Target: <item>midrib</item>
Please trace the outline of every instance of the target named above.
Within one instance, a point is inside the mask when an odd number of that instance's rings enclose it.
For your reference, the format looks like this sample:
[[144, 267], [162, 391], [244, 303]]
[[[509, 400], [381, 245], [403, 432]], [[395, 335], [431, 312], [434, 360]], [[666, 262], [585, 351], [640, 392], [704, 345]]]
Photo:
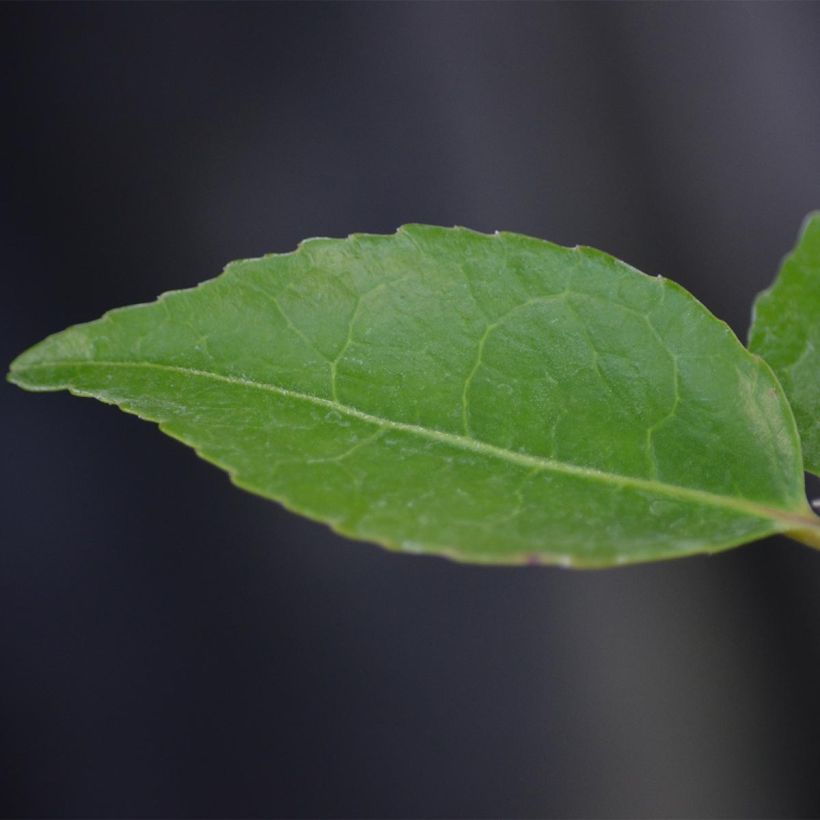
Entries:
[[465, 436], [376, 416], [332, 399], [328, 399], [255, 380], [193, 368], [159, 363], [88, 360], [84, 361], [64, 361], [13, 367], [12, 372], [20, 375], [27, 370], [63, 368], [103, 367], [108, 368], [161, 370], [267, 392], [333, 410], [342, 414], [380, 427], [409, 433], [454, 447], [531, 468], [578, 477], [608, 485], [639, 489], [667, 497], [735, 511], [763, 519], [777, 521], [784, 530], [809, 527], [813, 529], [818, 527], [816, 516], [808, 517], [799, 510], [785, 510], [772, 508], [742, 499], [649, 479], [627, 476], [510, 450]]

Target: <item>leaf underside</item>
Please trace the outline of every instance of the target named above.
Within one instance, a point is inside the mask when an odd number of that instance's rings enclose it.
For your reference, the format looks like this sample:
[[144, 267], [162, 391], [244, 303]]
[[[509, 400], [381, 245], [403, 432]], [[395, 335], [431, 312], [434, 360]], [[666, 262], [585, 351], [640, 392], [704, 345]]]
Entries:
[[749, 348], [765, 358], [775, 371], [790, 401], [802, 441], [805, 469], [820, 476], [820, 211], [807, 217], [795, 249], [784, 261], [773, 285], [759, 295], [755, 303], [749, 339]]
[[46, 339], [13, 362], [10, 380], [33, 391], [64, 389], [110, 402], [151, 421], [230, 473], [236, 484], [329, 525], [346, 535], [405, 551], [441, 554], [467, 561], [601, 566], [715, 551], [788, 529], [807, 514], [799, 441], [788, 402], [767, 365], [747, 352], [730, 331], [679, 285], [646, 275], [591, 248], [565, 248], [521, 235], [410, 225], [391, 235], [307, 240], [296, 252], [231, 263], [222, 275], [191, 290], [166, 293], [155, 303], [120, 309]]

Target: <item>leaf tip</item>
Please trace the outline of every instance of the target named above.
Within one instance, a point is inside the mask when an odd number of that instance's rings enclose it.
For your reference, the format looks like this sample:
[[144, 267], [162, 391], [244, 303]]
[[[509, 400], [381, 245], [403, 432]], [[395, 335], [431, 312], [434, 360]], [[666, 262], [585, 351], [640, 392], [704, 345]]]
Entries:
[[808, 213], [804, 218], [799, 231], [799, 236], [802, 237], [811, 231], [820, 230], [820, 209], [816, 209]]

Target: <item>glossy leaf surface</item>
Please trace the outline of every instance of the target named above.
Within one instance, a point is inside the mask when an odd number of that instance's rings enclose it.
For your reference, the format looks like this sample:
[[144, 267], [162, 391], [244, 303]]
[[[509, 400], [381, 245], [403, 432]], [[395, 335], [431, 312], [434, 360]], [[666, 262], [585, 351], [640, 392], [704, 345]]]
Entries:
[[345, 240], [310, 239], [292, 253], [231, 263], [223, 275], [192, 290], [167, 293], [155, 303], [126, 308], [50, 337], [14, 361], [11, 380], [34, 391], [61, 389], [99, 398], [151, 421], [230, 473], [236, 484], [327, 523], [347, 535], [407, 551], [442, 554], [470, 561], [601, 566], [712, 551], [804, 525], [810, 513], [803, 492], [801, 456], [792, 413], [768, 366], [748, 353], [729, 330], [683, 289], [667, 280], [649, 277], [596, 250], [564, 248], [516, 234], [484, 235], [465, 230], [409, 225], [391, 236], [355, 235]]
[[765, 358], [775, 371], [790, 401], [801, 436], [806, 470], [820, 476], [820, 212], [808, 216], [794, 250], [784, 261], [773, 285], [760, 294], [755, 304], [749, 342], [750, 349]]

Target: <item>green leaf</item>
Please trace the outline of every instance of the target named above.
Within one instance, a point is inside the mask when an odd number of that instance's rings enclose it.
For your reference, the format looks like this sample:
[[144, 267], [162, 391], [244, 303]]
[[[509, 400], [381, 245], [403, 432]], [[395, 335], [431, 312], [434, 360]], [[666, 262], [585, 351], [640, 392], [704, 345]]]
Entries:
[[115, 310], [98, 320], [50, 337], [14, 361], [10, 378], [32, 390], [66, 389], [111, 403], [151, 421], [230, 473], [236, 484], [328, 524], [341, 533], [409, 552], [437, 553], [468, 561], [601, 566], [719, 550], [774, 533], [814, 527], [803, 489], [800, 448], [790, 408], [768, 365], [748, 353], [728, 329], [682, 288], [663, 278], [651, 278], [596, 250], [564, 248], [516, 234], [483, 235], [463, 229], [406, 226], [392, 236], [354, 235], [345, 240], [311, 239], [293, 253], [235, 262], [219, 277], [192, 290], [164, 294], [156, 303]]
[[749, 339], [749, 348], [767, 360], [777, 375], [790, 401], [801, 437], [806, 470], [820, 476], [820, 211], [807, 216], [794, 251], [784, 260], [773, 285], [759, 295], [755, 303]]

